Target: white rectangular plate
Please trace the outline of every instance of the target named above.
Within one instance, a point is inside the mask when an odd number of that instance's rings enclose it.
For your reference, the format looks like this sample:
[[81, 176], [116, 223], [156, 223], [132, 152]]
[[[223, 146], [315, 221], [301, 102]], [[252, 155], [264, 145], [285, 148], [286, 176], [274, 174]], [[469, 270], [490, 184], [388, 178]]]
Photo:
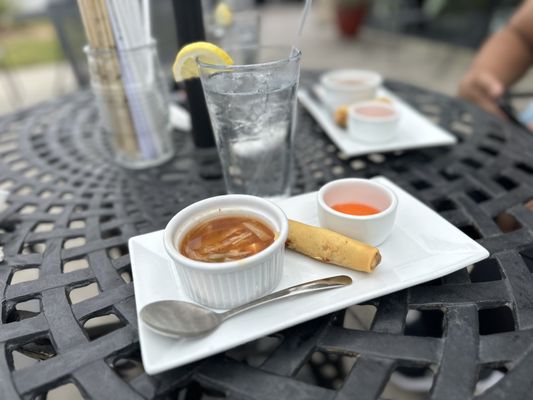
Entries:
[[311, 96], [308, 89], [300, 88], [298, 92], [298, 98], [300, 102], [320, 125], [326, 133], [339, 149], [349, 157], [380, 152], [387, 152], [417, 148], [448, 145], [456, 144], [457, 140], [455, 136], [436, 125], [413, 108], [385, 89], [380, 89], [378, 95], [390, 98], [399, 109], [401, 116], [397, 134], [395, 139], [381, 143], [367, 143], [351, 138], [348, 134], [347, 129], [339, 127], [332, 118], [329, 111], [315, 96]]
[[[390, 237], [379, 247], [382, 257], [382, 262], [371, 275], [322, 263], [291, 251], [286, 252], [284, 274], [277, 290], [307, 281], [342, 274], [350, 275], [354, 283], [348, 287], [296, 297], [265, 305], [232, 318], [211, 334], [198, 338], [173, 339], [159, 335], [150, 330], [139, 320], [139, 335], [144, 369], [151, 375], [198, 360], [286, 328], [367, 300], [381, 296], [446, 275], [488, 257], [488, 252], [482, 247], [429, 208], [385, 178], [378, 176], [375, 180], [388, 186], [398, 195], [399, 203], [396, 224]], [[164, 250], [162, 230], [131, 238], [129, 243], [137, 312], [150, 302], [166, 299], [187, 299], [176, 272]], [[316, 191], [284, 200], [279, 203], [289, 218], [313, 225], [318, 225], [315, 209]]]

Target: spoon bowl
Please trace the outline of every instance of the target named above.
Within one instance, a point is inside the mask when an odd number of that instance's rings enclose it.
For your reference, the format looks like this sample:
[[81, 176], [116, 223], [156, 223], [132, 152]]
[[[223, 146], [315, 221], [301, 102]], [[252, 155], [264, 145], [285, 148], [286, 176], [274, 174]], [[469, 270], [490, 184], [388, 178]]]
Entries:
[[188, 302], [171, 300], [165, 300], [149, 304], [142, 309], [140, 313], [141, 318], [146, 325], [157, 332], [167, 336], [173, 336], [177, 335], [186, 337], [200, 335], [210, 332], [220, 325], [223, 319], [223, 314], [214, 312], [207, 308], [198, 304]]

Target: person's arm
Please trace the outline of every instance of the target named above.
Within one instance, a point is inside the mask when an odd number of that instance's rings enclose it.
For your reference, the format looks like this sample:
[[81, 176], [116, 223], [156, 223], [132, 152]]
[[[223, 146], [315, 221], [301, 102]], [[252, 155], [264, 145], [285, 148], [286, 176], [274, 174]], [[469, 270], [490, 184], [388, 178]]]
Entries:
[[483, 46], [475, 58], [471, 66], [461, 81], [459, 88], [459, 96], [476, 103], [486, 110], [498, 115], [502, 115], [496, 104], [496, 100], [502, 95], [505, 90], [523, 76], [528, 69], [533, 63], [533, 0], [526, 0], [513, 16], [506, 26], [492, 36]]

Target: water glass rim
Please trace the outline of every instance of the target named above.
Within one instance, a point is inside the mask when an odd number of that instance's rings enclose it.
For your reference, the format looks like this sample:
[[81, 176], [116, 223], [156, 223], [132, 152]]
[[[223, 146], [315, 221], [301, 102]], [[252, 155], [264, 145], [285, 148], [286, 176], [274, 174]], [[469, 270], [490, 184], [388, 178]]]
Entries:
[[233, 64], [229, 65], [221, 64], [214, 64], [203, 62], [196, 58], [196, 62], [200, 68], [207, 68], [211, 70], [230, 71], [235, 72], [235, 70], [244, 70], [252, 68], [265, 68], [292, 62], [297, 61], [301, 58], [301, 50], [293, 46], [269, 45], [254, 45], [248, 46], [232, 47], [225, 49], [230, 55], [232, 51], [237, 51], [261, 49], [287, 50], [288, 56], [271, 61], [249, 64]]

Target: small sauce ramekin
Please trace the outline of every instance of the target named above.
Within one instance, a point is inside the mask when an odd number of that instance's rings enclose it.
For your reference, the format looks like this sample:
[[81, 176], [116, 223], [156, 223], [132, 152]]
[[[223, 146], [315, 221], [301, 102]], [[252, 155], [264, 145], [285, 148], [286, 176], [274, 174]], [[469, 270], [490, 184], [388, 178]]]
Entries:
[[[333, 181], [326, 184], [318, 191], [317, 204], [318, 202], [317, 212], [321, 226], [365, 243], [376, 246], [384, 242], [393, 230], [398, 204], [398, 200], [393, 191], [381, 184], [371, 180], [355, 178], [348, 178]], [[333, 205], [351, 202], [365, 204], [375, 208], [380, 212], [370, 215], [362, 216], [346, 214], [332, 209]]]
[[356, 140], [372, 143], [382, 142], [392, 140], [396, 136], [400, 119], [400, 114], [398, 110], [394, 105], [377, 101], [371, 101], [367, 102], [359, 102], [348, 106], [348, 123], [347, 121], [349, 135]]
[[320, 81], [321, 87], [323, 88], [324, 100], [333, 110], [340, 106], [345, 106], [352, 103], [361, 101], [370, 100], [376, 97], [377, 91], [383, 81], [382, 77], [377, 73], [372, 71], [353, 69], [342, 69], [340, 70], [334, 70], [326, 73], [321, 76]]
[[[178, 212], [169, 222], [164, 231], [164, 245], [168, 255], [173, 260], [186, 294], [195, 301], [209, 307], [221, 309], [233, 308], [269, 293], [278, 285], [282, 277], [285, 243], [288, 233], [288, 224], [287, 217], [279, 207], [270, 201], [258, 197], [246, 195], [224, 195], [206, 199], [193, 204]], [[196, 225], [208, 219], [230, 215], [250, 216], [264, 222], [275, 232], [275, 240], [271, 245], [258, 253], [240, 260], [218, 263], [211, 263], [193, 260], [180, 253], [179, 246], [185, 234]]]

